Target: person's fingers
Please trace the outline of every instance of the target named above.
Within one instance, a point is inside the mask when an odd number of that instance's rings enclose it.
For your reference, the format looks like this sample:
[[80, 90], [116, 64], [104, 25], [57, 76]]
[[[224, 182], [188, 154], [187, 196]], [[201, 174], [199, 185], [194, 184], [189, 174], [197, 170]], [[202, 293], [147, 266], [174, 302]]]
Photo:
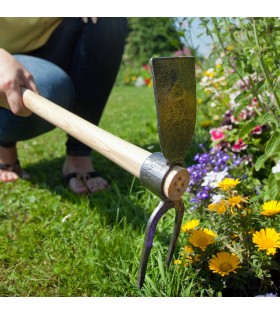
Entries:
[[91, 20], [93, 24], [97, 24], [98, 20], [98, 18], [96, 17], [91, 17]]
[[89, 19], [90, 19], [90, 21], [94, 24], [96, 24], [98, 22], [98, 18], [96, 17], [89, 17], [91, 18], [85, 17], [83, 17], [81, 18], [84, 23], [88, 23]]
[[15, 84], [8, 89], [6, 91], [6, 97], [11, 110], [15, 115], [26, 117], [31, 115], [33, 113], [27, 109], [24, 105], [22, 101], [22, 98], [20, 89], [20, 85], [16, 84]]
[[30, 74], [30, 73], [26, 71], [23, 75], [22, 78], [23, 83], [24, 81], [23, 87], [25, 87], [29, 89], [38, 94], [39, 94], [39, 91], [37, 87], [33, 78], [32, 74]]

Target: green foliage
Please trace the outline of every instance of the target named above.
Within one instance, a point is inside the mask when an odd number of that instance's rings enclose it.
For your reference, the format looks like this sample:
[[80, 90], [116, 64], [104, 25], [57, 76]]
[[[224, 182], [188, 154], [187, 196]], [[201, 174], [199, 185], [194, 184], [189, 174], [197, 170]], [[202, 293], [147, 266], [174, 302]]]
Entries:
[[[66, 135], [57, 129], [37, 138], [19, 143], [19, 157], [22, 165], [32, 176], [31, 181], [20, 180], [15, 183], [0, 183], [0, 296], [77, 296], [82, 297], [91, 296], [95, 297], [124, 296], [156, 296], [157, 292], [150, 288], [149, 280], [161, 286], [163, 280], [167, 289], [162, 294], [175, 296], [184, 294], [171, 283], [175, 277], [178, 287], [182, 287], [174, 271], [174, 266], [168, 269], [158, 263], [158, 256], [166, 257], [174, 220], [174, 213], [166, 214], [159, 223], [147, 271], [147, 278], [141, 292], [137, 287], [137, 279], [145, 228], [149, 218], [159, 201], [157, 197], [142, 187], [138, 180], [96, 152], [93, 153], [94, 166], [110, 181], [111, 189], [87, 196], [77, 196], [70, 192], [61, 179], [61, 167], [63, 162]], [[116, 87], [112, 93], [100, 125], [104, 129], [134, 144], [152, 152], [160, 151], [157, 131], [156, 112], [152, 89], [144, 89], [133, 87]], [[205, 134], [198, 133], [198, 142], [204, 141]], [[165, 274], [165, 280], [160, 279]]]
[[[213, 47], [212, 55], [218, 58], [221, 68], [213, 67], [213, 80], [203, 81], [202, 102], [212, 102], [215, 106], [208, 115], [216, 115], [218, 125], [222, 122], [225, 111], [231, 111], [237, 121], [228, 132], [228, 140], [235, 141], [241, 139], [248, 145], [247, 153], [251, 155], [255, 169], [253, 176], [259, 178], [263, 184], [262, 197], [266, 200], [280, 197], [280, 193], [276, 193], [276, 189], [280, 184], [277, 174], [271, 172], [272, 166], [276, 164], [280, 158], [280, 144], [279, 140], [280, 126], [280, 104], [279, 85], [280, 69], [279, 65], [280, 23], [279, 18], [200, 18], [201, 24], [206, 30], [208, 35], [212, 37]], [[246, 119], [239, 119], [249, 110], [249, 105], [255, 113]], [[255, 128], [259, 128], [261, 134], [252, 136]], [[270, 187], [275, 187], [273, 195]], [[228, 82], [222, 86], [221, 84], [224, 80]], [[265, 184], [270, 182], [269, 187]]]
[[173, 54], [175, 50], [182, 47], [179, 35], [174, 24], [174, 18], [162, 17], [133, 17], [128, 19], [129, 31], [126, 48], [126, 60], [135, 65], [136, 64], [140, 65], [147, 64], [152, 57], [164, 56], [168, 56]]
[[[181, 276], [182, 281], [186, 281], [189, 274], [200, 283], [200, 290], [209, 290], [209, 285], [215, 293], [219, 292], [224, 296], [254, 296], [272, 292], [279, 295], [279, 278], [272, 276], [275, 270], [280, 271], [279, 251], [280, 247], [280, 203], [276, 201], [267, 202], [262, 205], [247, 197], [242, 196], [242, 189], [232, 187], [223, 191], [218, 188], [214, 191], [221, 197], [220, 201], [212, 204], [208, 207], [195, 212], [187, 211], [187, 220], [182, 229], [181, 242], [182, 248], [176, 264], [180, 266], [177, 271]], [[220, 252], [229, 253], [239, 261], [239, 267], [230, 261], [220, 259], [214, 266], [214, 271], [210, 269], [211, 259]], [[266, 235], [260, 244], [254, 237], [262, 230], [266, 231]], [[214, 236], [214, 242], [205, 243], [206, 234]], [[196, 236], [197, 242], [193, 241], [193, 236], [198, 231], [205, 231], [205, 235]], [[266, 228], [275, 230], [275, 236], [270, 235]], [[200, 220], [194, 225], [193, 220]]]

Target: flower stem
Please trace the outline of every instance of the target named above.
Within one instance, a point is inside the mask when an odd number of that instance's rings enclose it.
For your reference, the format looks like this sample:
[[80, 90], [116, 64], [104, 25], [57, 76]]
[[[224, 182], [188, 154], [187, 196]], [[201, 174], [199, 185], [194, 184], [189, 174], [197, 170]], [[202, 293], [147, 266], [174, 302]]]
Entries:
[[257, 53], [262, 70], [268, 84], [272, 92], [276, 103], [276, 107], [279, 115], [280, 113], [280, 101], [276, 92], [275, 91], [273, 83], [271, 78], [271, 74], [270, 74], [264, 59], [263, 56], [262, 50], [260, 44], [256, 26], [255, 20], [256, 19], [252, 18], [252, 23], [255, 41], [258, 49], [257, 48]]

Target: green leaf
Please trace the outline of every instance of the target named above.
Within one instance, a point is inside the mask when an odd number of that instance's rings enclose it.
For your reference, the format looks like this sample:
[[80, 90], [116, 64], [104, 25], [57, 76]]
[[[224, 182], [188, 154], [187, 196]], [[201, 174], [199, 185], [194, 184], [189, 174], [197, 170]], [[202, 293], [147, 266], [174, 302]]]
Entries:
[[270, 157], [265, 154], [264, 154], [260, 156], [257, 160], [255, 164], [255, 167], [256, 171], [259, 171], [264, 164], [267, 160]]
[[161, 254], [159, 253], [158, 257], [157, 261], [158, 259], [158, 264], [160, 273], [163, 280], [164, 283], [166, 279], [165, 274], [163, 263], [163, 260]]
[[275, 132], [270, 139], [267, 144], [265, 150], [265, 154], [269, 156], [272, 156], [280, 150], [280, 140], [279, 133], [277, 132]]
[[256, 120], [253, 120], [248, 122], [244, 125], [243, 125], [239, 132], [239, 137], [242, 138], [250, 132], [254, 127], [258, 125]]
[[278, 196], [280, 191], [280, 181], [277, 181], [274, 175], [275, 174], [270, 174], [268, 181], [268, 183], [270, 199], [277, 199]]
[[245, 98], [252, 93], [251, 92], [250, 90], [248, 91], [244, 91], [239, 94], [234, 100], [237, 104], [240, 100], [241, 100]]
[[157, 295], [158, 297], [162, 296], [156, 285], [149, 276], [146, 276], [146, 279], [145, 279], [147, 282], [151, 287]]
[[260, 115], [257, 120], [260, 125], [264, 125], [271, 122], [272, 123], [274, 123], [277, 127], [278, 123], [278, 122], [274, 115], [271, 113], [265, 113], [267, 114]]

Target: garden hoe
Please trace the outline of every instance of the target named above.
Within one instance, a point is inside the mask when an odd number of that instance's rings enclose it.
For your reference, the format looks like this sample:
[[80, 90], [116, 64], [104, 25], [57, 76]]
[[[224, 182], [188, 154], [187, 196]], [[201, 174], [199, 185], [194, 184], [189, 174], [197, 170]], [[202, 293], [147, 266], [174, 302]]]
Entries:
[[162, 153], [151, 153], [113, 135], [75, 115], [29, 90], [23, 89], [22, 93], [25, 106], [34, 113], [53, 124], [109, 159], [138, 178], [143, 185], [162, 199], [151, 216], [147, 225], [138, 278], [138, 287], [142, 287], [144, 281], [148, 260], [152, 246], [157, 224], [160, 219], [169, 209], [173, 208], [176, 212], [175, 223], [165, 266], [169, 266], [180, 231], [184, 212], [184, 204], [181, 198], [187, 187], [189, 179], [189, 174], [184, 165], [184, 160], [188, 149], [191, 143], [194, 132], [196, 116], [195, 61], [193, 57], [166, 57], [161, 58], [152, 58], [150, 62], [157, 112], [159, 137]]

